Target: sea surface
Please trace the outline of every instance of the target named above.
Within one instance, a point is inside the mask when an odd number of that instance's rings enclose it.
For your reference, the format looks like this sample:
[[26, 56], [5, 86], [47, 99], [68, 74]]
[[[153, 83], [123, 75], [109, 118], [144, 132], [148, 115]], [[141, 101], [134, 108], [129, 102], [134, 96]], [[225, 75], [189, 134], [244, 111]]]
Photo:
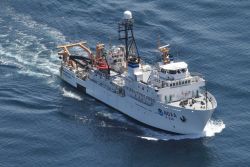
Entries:
[[[124, 1], [108, 0], [88, 0], [0, 0], [0, 148], [0, 167], [36, 167], [40, 166], [53, 167], [95, 167], [99, 166], [132, 167], [215, 166], [250, 166], [250, 52], [250, 0], [205, 0], [201, 1], [181, 0], [158, 0], [154, 1], [144, 0], [128, 0]], [[202, 73], [206, 77], [208, 90], [217, 97], [218, 107], [206, 127], [203, 133], [195, 135], [175, 135], [150, 128], [139, 123], [71, 87], [59, 78], [59, 70], [60, 62], [57, 55], [57, 45], [73, 42], [87, 41], [92, 50], [97, 42], [119, 44], [117, 29], [117, 23], [121, 20], [124, 10], [132, 10], [135, 21], [135, 36], [141, 57], [148, 63], [155, 63], [160, 60], [160, 55], [157, 50], [157, 44], [171, 44], [171, 51], [177, 60], [185, 60], [189, 65], [190, 71]]]

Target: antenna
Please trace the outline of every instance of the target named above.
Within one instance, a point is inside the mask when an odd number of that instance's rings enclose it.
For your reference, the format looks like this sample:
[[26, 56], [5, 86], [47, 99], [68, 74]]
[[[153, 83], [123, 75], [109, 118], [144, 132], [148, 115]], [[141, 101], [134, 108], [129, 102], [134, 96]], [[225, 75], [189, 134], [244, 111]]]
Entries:
[[207, 85], [206, 84], [207, 84], [205, 80], [205, 91], [206, 93], [205, 92], [206, 100], [206, 111], [207, 109]]
[[126, 56], [127, 61], [129, 57], [129, 56], [137, 58], [140, 58], [139, 54], [135, 40], [133, 30], [133, 23], [134, 21], [132, 17], [132, 13], [129, 11], [125, 11], [124, 13], [124, 17], [123, 19], [118, 25], [119, 40], [124, 40], [125, 44]]
[[158, 48], [162, 54], [162, 60], [164, 64], [166, 64], [170, 63], [169, 50], [169, 44], [162, 46], [158, 47]]

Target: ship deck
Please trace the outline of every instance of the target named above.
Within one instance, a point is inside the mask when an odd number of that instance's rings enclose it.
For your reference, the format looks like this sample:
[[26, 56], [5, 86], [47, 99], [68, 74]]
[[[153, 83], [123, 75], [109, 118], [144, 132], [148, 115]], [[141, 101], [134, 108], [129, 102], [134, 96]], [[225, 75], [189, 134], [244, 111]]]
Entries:
[[[176, 107], [179, 107], [192, 110], [210, 110], [216, 108], [217, 104], [213, 96], [209, 93], [208, 93], [207, 99], [206, 97], [205, 95], [201, 94], [200, 93], [199, 97], [193, 98], [188, 99], [174, 102], [168, 104], [168, 105]], [[206, 98], [207, 100], [207, 104], [206, 102]]]

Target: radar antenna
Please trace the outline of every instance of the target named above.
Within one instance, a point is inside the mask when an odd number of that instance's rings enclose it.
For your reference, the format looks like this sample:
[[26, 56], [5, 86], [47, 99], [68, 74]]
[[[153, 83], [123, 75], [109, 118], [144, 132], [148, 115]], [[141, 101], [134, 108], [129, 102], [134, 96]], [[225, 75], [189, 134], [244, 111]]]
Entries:
[[170, 63], [169, 48], [169, 44], [163, 46], [161, 46], [157, 48], [161, 51], [159, 52], [162, 52], [162, 60], [164, 64], [166, 64]]

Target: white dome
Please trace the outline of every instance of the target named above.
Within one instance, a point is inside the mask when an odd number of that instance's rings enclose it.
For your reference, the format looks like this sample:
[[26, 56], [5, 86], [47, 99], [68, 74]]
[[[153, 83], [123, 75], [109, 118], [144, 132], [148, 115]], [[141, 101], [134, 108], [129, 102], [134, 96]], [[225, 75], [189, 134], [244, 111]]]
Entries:
[[125, 11], [124, 14], [124, 19], [132, 19], [132, 13], [129, 11]]

